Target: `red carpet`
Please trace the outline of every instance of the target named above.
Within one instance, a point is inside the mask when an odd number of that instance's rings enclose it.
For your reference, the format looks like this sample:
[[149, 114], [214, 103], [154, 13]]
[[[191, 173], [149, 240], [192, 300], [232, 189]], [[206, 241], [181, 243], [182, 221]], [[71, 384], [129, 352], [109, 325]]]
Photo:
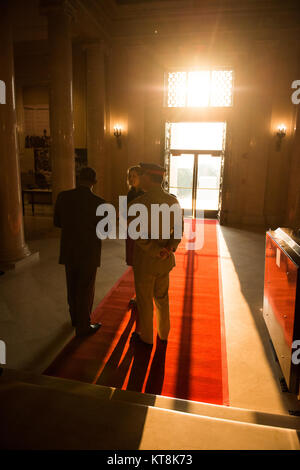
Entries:
[[[140, 346], [130, 345], [129, 340], [134, 324], [133, 314], [127, 310], [127, 305], [134, 292], [133, 278], [130, 267], [93, 312], [92, 321], [101, 321], [103, 326], [96, 334], [85, 339], [74, 338], [64, 349], [44, 373], [48, 375], [78, 380], [86, 382], [198, 401], [219, 404], [228, 404], [228, 390], [226, 352], [219, 270], [219, 261], [217, 235], [217, 222], [213, 220], [197, 221], [198, 227], [204, 227], [204, 246], [196, 250], [186, 250], [186, 239], [182, 241], [176, 253], [176, 266], [171, 273], [170, 291], [171, 330], [167, 347], [155, 342], [151, 352]], [[191, 219], [187, 226], [191, 228]]]

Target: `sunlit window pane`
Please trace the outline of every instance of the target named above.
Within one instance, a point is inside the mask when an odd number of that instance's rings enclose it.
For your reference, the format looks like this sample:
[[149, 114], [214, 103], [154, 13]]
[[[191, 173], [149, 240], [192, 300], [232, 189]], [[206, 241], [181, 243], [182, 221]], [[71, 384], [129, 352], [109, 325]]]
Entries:
[[172, 72], [168, 73], [167, 96], [167, 107], [227, 107], [232, 106], [233, 102], [232, 96], [233, 94], [233, 70], [201, 70], [203, 71], [177, 72]]
[[219, 193], [220, 179], [221, 161], [221, 157], [217, 157], [209, 155], [200, 155], [198, 159], [198, 167], [197, 190], [197, 200], [196, 204], [198, 209], [211, 210], [218, 210]]
[[232, 71], [220, 71], [212, 71], [211, 90], [211, 106], [216, 107], [225, 107], [232, 106], [232, 88], [233, 76]]
[[206, 189], [198, 189], [197, 192], [196, 206], [198, 210], [216, 210], [218, 209], [219, 193], [219, 188], [214, 190]]
[[192, 208], [193, 192], [192, 188], [188, 188], [172, 187], [170, 186], [169, 190], [170, 194], [175, 195], [177, 198], [182, 209], [190, 209]]
[[220, 184], [221, 157], [219, 157], [208, 155], [201, 155], [198, 160], [198, 168], [197, 189], [218, 189]]
[[193, 184], [194, 155], [190, 154], [183, 154], [180, 156], [175, 156], [171, 155], [170, 160], [170, 176], [169, 182], [170, 186], [174, 187], [191, 188]]
[[183, 122], [185, 123], [171, 123], [171, 149], [178, 150], [184, 149], [187, 150], [214, 150], [219, 151], [223, 149], [223, 140], [225, 129], [225, 122], [217, 122], [195, 123]]
[[186, 72], [173, 72], [168, 74], [168, 107], [186, 107]]
[[192, 207], [193, 183], [194, 161], [194, 155], [190, 154], [183, 154], [179, 156], [175, 156], [171, 155], [170, 162], [170, 185], [169, 189], [170, 193], [175, 195], [178, 199], [180, 204], [183, 209], [189, 209]]
[[189, 72], [188, 75], [187, 100], [187, 107], [206, 107], [209, 105], [210, 87], [210, 71], [199, 71], [197, 72]]

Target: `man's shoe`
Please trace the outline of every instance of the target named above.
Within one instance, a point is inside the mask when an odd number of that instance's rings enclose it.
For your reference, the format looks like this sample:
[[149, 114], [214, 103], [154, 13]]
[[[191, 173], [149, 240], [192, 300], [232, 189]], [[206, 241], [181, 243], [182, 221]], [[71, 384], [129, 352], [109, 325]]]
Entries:
[[163, 344], [167, 344], [168, 343], [168, 339], [161, 339], [157, 333], [157, 342], [159, 342]]
[[137, 307], [137, 305], [136, 298], [131, 298], [128, 304], [128, 309], [132, 309], [136, 307]]
[[101, 323], [93, 323], [95, 324], [90, 324], [89, 331], [91, 334], [97, 331], [102, 325]]
[[140, 340], [140, 335], [135, 331], [133, 332], [132, 333], [130, 338], [130, 342], [136, 342]]
[[76, 337], [82, 337], [90, 335], [95, 333], [102, 325], [101, 323], [95, 323], [90, 325], [88, 329], [88, 330], [81, 332], [80, 331], [76, 332]]
[[131, 336], [130, 341], [131, 342], [137, 345], [140, 345], [145, 346], [151, 348], [153, 347], [153, 345], [152, 343], [148, 343], [142, 340], [140, 336], [137, 332], [133, 332]]

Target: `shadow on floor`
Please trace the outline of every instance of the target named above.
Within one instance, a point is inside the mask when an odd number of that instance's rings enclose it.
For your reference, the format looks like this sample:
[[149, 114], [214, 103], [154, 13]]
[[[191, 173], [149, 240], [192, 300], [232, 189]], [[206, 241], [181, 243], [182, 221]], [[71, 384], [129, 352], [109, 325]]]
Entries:
[[41, 450], [45, 449], [80, 450], [139, 449], [144, 429], [147, 412], [147, 407], [100, 398], [90, 396], [85, 394], [83, 389], [79, 392], [69, 392], [52, 387], [50, 388], [34, 384], [14, 382], [10, 384], [2, 384], [0, 393], [1, 401], [5, 403], [1, 413], [0, 431], [3, 436], [0, 445], [0, 449], [28, 449]]
[[[162, 390], [164, 378], [166, 350], [167, 345], [161, 341], [157, 340], [154, 356], [152, 347], [143, 344], [139, 342], [128, 341], [135, 321], [136, 313], [134, 309], [132, 309], [130, 318], [119, 340], [104, 367], [97, 381], [97, 385], [103, 385], [121, 389], [122, 387], [132, 391], [141, 392], [145, 385], [145, 391], [150, 394], [160, 394]], [[129, 373], [128, 384], [124, 387], [125, 380]], [[149, 365], [150, 367], [148, 378], [146, 384], [145, 382]], [[154, 404], [155, 398], [152, 399]]]
[[124, 382], [132, 361], [133, 359], [133, 349], [132, 345], [130, 345], [121, 361], [122, 356], [131, 331], [134, 324], [135, 318], [135, 313], [132, 309], [130, 318], [121, 336], [110, 357], [106, 363], [97, 381], [97, 385], [103, 385], [117, 388], [121, 388]]
[[[186, 261], [186, 267], [185, 282], [183, 306], [182, 317], [182, 324], [180, 336], [180, 355], [178, 363], [176, 390], [176, 397], [189, 396], [189, 387], [190, 383], [188, 379], [191, 369], [191, 353], [190, 349], [192, 341], [192, 331], [193, 309], [193, 302], [194, 280], [193, 275], [197, 252], [191, 250], [185, 253]], [[193, 231], [195, 231], [195, 226], [193, 225]]]
[[49, 361], [57, 356], [57, 351], [61, 350], [71, 338], [73, 333], [73, 329], [68, 321], [67, 323], [63, 324], [61, 328], [58, 332], [43, 348], [39, 350], [34, 354], [34, 358], [23, 364], [22, 369], [27, 370], [33, 370], [37, 371], [37, 364], [36, 355], [39, 359], [38, 363], [41, 374], [48, 363], [49, 365]]

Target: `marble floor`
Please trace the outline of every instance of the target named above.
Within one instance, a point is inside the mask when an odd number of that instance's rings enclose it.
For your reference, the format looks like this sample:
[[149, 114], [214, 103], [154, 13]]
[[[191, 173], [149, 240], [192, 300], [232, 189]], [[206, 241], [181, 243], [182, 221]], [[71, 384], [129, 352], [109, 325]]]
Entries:
[[[290, 410], [300, 410], [300, 404], [296, 396], [282, 391], [280, 384], [281, 372], [273, 354], [268, 333], [262, 316], [264, 266], [264, 250], [265, 232], [249, 231], [226, 227], [219, 227], [220, 262], [224, 308], [229, 387], [229, 401], [231, 406], [274, 413], [286, 413]], [[70, 325], [67, 305], [64, 267], [58, 264], [59, 236], [59, 229], [53, 228], [51, 214], [44, 208], [33, 217], [28, 209], [25, 215], [25, 230], [27, 242], [31, 250], [39, 252], [39, 260], [14, 271], [7, 272], [0, 277], [0, 339], [6, 342], [6, 368], [20, 369], [41, 373], [75, 333]], [[103, 242], [102, 265], [97, 274], [95, 300], [94, 305], [98, 304], [107, 292], [127, 268], [124, 259], [124, 241], [108, 240]]]
[[[29, 370], [39, 373], [43, 372], [62, 348], [74, 335], [74, 331], [70, 324], [66, 294], [65, 271], [63, 266], [58, 264], [60, 230], [53, 227], [51, 218], [47, 212], [42, 211], [35, 216], [25, 215], [25, 230], [26, 240], [31, 252], [39, 252], [39, 262], [32, 262], [15, 271], [8, 271], [0, 277], [0, 338], [6, 342], [6, 367]], [[124, 258], [124, 241], [114, 240], [103, 241], [101, 267], [97, 273], [94, 306], [98, 304], [127, 268]]]

